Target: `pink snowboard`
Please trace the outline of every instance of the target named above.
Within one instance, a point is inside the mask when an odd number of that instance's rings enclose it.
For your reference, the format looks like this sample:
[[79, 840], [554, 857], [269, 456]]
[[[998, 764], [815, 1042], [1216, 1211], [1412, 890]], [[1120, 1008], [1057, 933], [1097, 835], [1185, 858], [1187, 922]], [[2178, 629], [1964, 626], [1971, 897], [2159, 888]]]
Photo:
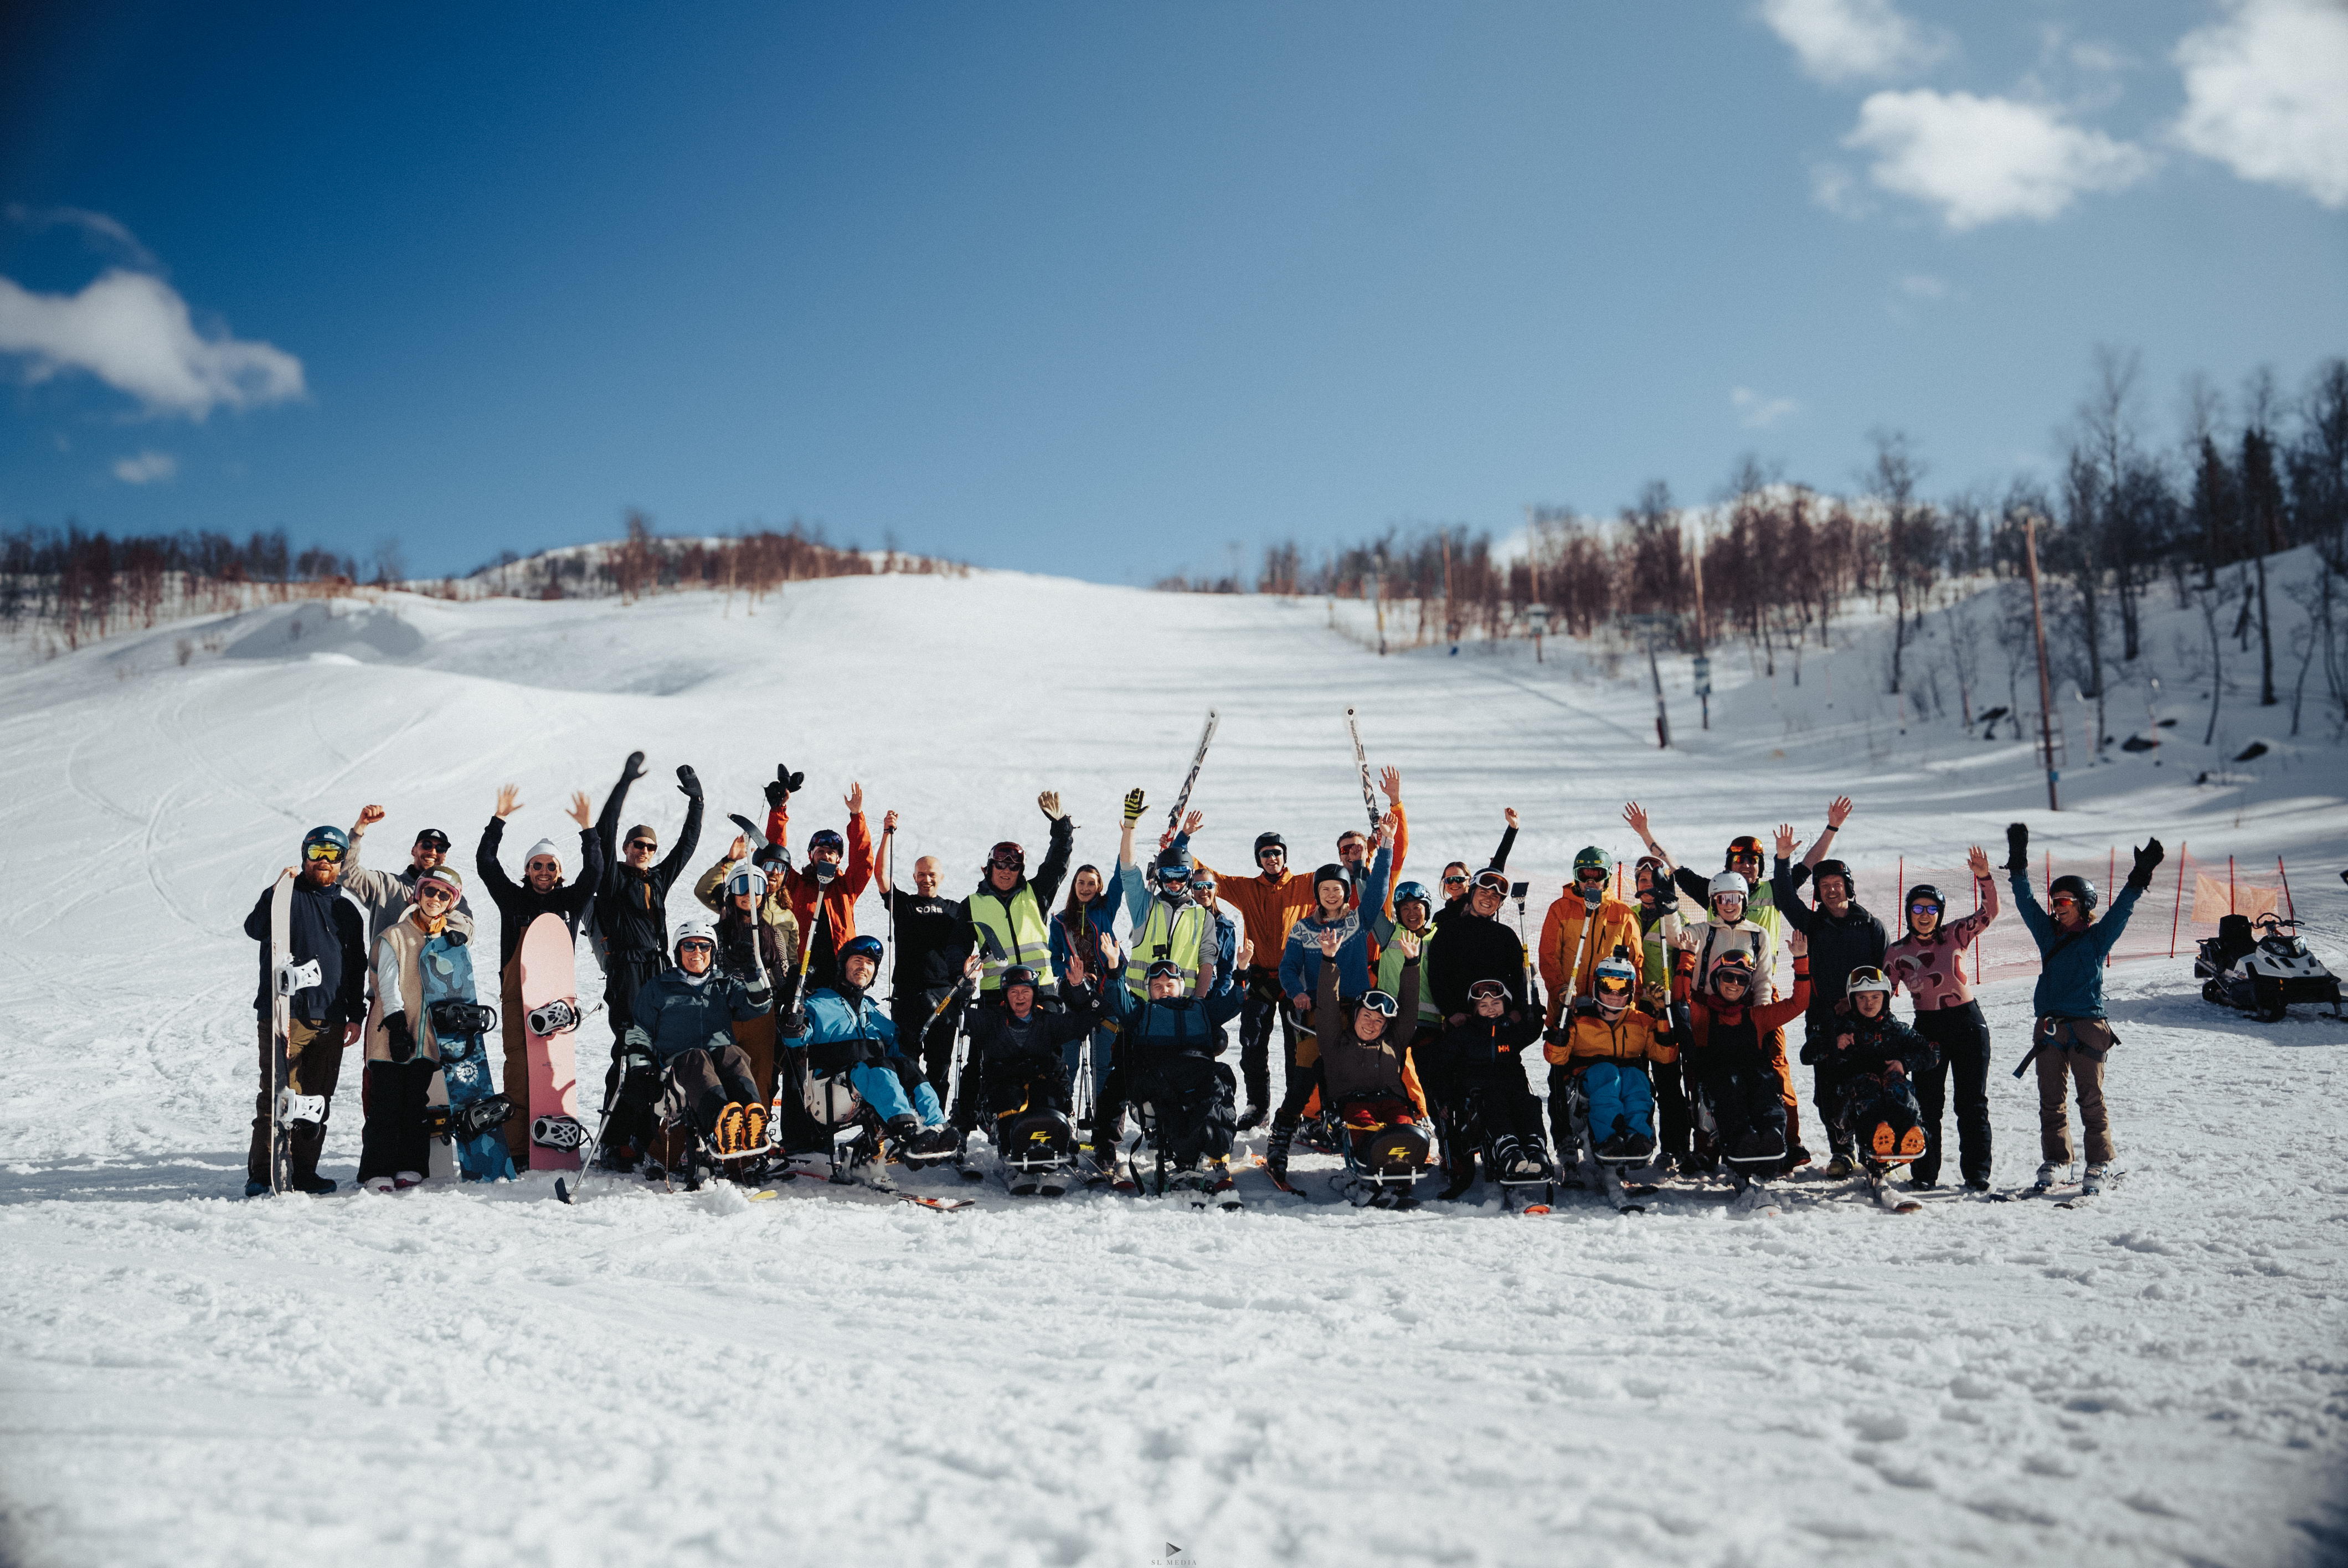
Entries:
[[[530, 1170], [576, 1171], [581, 1167], [576, 1104], [575, 1029], [546, 1036], [526, 1030], [529, 1106], [534, 1121], [528, 1158]], [[549, 912], [537, 917], [526, 929], [518, 954], [522, 1009], [525, 1016], [551, 1002], [568, 1001], [576, 1009], [575, 950], [569, 928], [561, 917]], [[570, 1147], [547, 1146], [536, 1135], [536, 1122], [545, 1119], [557, 1119], [560, 1136], [570, 1141]]]

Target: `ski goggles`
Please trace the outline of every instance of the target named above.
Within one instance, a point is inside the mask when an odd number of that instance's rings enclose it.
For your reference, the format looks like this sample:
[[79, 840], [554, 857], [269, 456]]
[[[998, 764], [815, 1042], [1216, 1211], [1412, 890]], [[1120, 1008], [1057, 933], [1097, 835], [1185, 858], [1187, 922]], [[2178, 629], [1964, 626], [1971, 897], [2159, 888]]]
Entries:
[[1593, 994], [1601, 1000], [1628, 1000], [1632, 994], [1633, 983], [1630, 978], [1619, 975], [1602, 974], [1594, 978]]
[[1179, 980], [1182, 978], [1182, 970], [1179, 964], [1169, 959], [1159, 959], [1148, 965], [1145, 977], [1147, 980], [1168, 979]]
[[1361, 1007], [1388, 1019], [1394, 1018], [1399, 1010], [1398, 999], [1382, 990], [1371, 990], [1361, 998]]
[[1471, 1001], [1478, 1002], [1496, 999], [1504, 1000], [1509, 997], [1508, 988], [1502, 982], [1492, 979], [1482, 979], [1470, 985], [1468, 995]]
[[344, 858], [343, 851], [338, 847], [330, 844], [315, 844], [306, 847], [304, 851], [304, 860], [314, 862], [322, 861], [338, 865]]
[[837, 855], [844, 852], [845, 841], [835, 830], [824, 829], [813, 834], [808, 840], [808, 854], [813, 855], [819, 852], [827, 852]]
[[2050, 907], [2066, 906], [2077, 907], [2079, 900], [2075, 896], [2068, 892], [2055, 893], [2048, 900]]
[[1015, 842], [1004, 841], [994, 845], [989, 854], [989, 865], [1014, 870], [1023, 870], [1025, 866], [1025, 847]]
[[1488, 870], [1477, 875], [1473, 880], [1472, 886], [1478, 891], [1490, 891], [1506, 897], [1509, 887], [1509, 880], [1504, 873]]
[[1157, 867], [1157, 879], [1162, 885], [1188, 885], [1191, 883], [1193, 875], [1190, 868], [1178, 866]]
[[1604, 867], [1587, 866], [1580, 869], [1575, 873], [1577, 882], [1595, 884], [1602, 884], [1608, 880], [1610, 874]]

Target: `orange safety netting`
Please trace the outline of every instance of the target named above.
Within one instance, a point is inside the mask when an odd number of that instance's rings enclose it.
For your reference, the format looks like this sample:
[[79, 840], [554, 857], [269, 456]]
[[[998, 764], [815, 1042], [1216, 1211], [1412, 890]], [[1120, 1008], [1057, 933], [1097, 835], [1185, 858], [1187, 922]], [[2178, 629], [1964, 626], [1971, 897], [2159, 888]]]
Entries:
[[[2215, 936], [2219, 917], [2231, 911], [2252, 917], [2273, 910], [2291, 915], [2287, 869], [2280, 859], [2252, 868], [2235, 861], [2199, 861], [2182, 845], [2163, 862], [2133, 912], [2127, 930], [2109, 956], [2112, 960], [2191, 956], [2198, 939]], [[1855, 865], [1859, 901], [1879, 916], [1895, 941], [1905, 929], [1904, 901], [1909, 887], [1929, 882], [1942, 892], [1952, 921], [1976, 910], [1980, 901], [1971, 871], [1962, 862], [1949, 865], [1900, 860]], [[2000, 914], [1971, 948], [1965, 973], [1975, 982], [2036, 973], [2040, 958], [2035, 943], [2013, 908], [2002, 845], [1991, 851]], [[2098, 889], [2097, 918], [2102, 917], [2133, 866], [2132, 851], [2116, 845], [2100, 857], [2035, 856], [2031, 886], [2043, 907], [2054, 879], [2074, 874], [2086, 876]]]

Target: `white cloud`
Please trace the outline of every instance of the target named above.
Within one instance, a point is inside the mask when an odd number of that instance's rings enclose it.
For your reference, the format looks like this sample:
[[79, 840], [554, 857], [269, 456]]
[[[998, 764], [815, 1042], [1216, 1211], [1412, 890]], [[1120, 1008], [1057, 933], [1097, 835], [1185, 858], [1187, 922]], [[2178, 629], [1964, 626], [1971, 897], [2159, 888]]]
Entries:
[[1917, 89], [1879, 92], [1868, 97], [1844, 145], [1875, 155], [1869, 176], [1878, 188], [1937, 208], [1949, 229], [1962, 231], [2008, 219], [2052, 219], [2085, 191], [2119, 190], [2148, 175], [2153, 160], [2140, 148], [2065, 122], [2053, 109], [2012, 99]]
[[1903, 276], [1899, 282], [1900, 290], [1909, 297], [1922, 300], [1937, 301], [1948, 298], [1951, 291], [1947, 282], [1934, 275], [1919, 273]]
[[2188, 103], [2174, 130], [2178, 140], [2193, 151], [2224, 163], [2243, 179], [2300, 189], [2328, 208], [2348, 207], [2348, 5], [2334, 0], [2230, 0], [2230, 16], [2183, 37], [2172, 56], [2183, 73]]
[[1796, 53], [1805, 72], [1825, 82], [1889, 78], [1927, 67], [1949, 53], [1952, 45], [1945, 34], [1921, 26], [1900, 14], [1886, 0], [1761, 0], [1761, 17]]
[[139, 270], [160, 272], [161, 269], [156, 259], [126, 226], [106, 214], [68, 207], [36, 209], [12, 203], [4, 211], [8, 221], [38, 233], [58, 226], [77, 230], [90, 248], [112, 256]]
[[1799, 411], [1800, 404], [1792, 398], [1770, 397], [1740, 385], [1731, 390], [1730, 400], [1740, 424], [1747, 428], [1761, 429], [1771, 428]]
[[125, 484], [138, 486], [167, 480], [176, 477], [177, 458], [169, 454], [148, 449], [135, 456], [118, 459], [112, 466], [112, 472], [117, 479]]
[[70, 370], [84, 371], [139, 400], [149, 413], [183, 415], [201, 421], [217, 405], [241, 408], [299, 398], [306, 392], [301, 360], [266, 343], [199, 334], [186, 302], [168, 283], [149, 274], [111, 268], [76, 294], [36, 294], [0, 276], [0, 352], [26, 356], [32, 379], [41, 381]]

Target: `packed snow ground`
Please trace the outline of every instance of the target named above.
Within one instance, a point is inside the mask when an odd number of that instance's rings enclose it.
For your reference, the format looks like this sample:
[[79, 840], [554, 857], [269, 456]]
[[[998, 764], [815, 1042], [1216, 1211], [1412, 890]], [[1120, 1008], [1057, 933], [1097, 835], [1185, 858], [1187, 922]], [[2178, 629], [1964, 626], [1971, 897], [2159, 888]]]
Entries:
[[[794, 832], [833, 822], [852, 778], [960, 883], [995, 838], [1043, 843], [1035, 791], [1059, 788], [1080, 820], [1079, 860], [1112, 858], [1116, 797], [1137, 783], [1168, 802], [1210, 703], [1223, 725], [1199, 786], [1208, 861], [1241, 869], [1257, 830], [1282, 828], [1308, 865], [1362, 815], [1339, 712], [1355, 703], [1375, 759], [1402, 767], [1417, 873], [1485, 855], [1513, 804], [1535, 921], [1580, 843], [1632, 851], [1620, 803], [1644, 799], [1666, 843], [1700, 865], [1730, 835], [1859, 797], [1843, 849], [1861, 866], [1997, 842], [2016, 815], [2061, 848], [2189, 835], [2199, 854], [2291, 855], [2300, 910], [2336, 968], [2348, 922], [2341, 753], [2317, 746], [2199, 789], [2180, 765], [2074, 769], [2058, 819], [2023, 748], [1964, 746], [1954, 728], [1867, 743], [1723, 660], [1715, 728], [1659, 754], [1643, 683], [1516, 646], [1378, 659], [1331, 633], [1317, 604], [1148, 595], [1037, 577], [800, 584], [749, 618], [739, 601], [283, 607], [209, 629], [221, 650], [176, 662], [176, 630], [106, 644], [0, 681], [0, 816], [11, 845], [0, 894], [0, 1557], [28, 1563], [678, 1562], [1192, 1563], [2324, 1563], [2348, 1559], [2347, 1176], [2336, 1153], [2344, 1030], [2311, 1014], [2264, 1027], [2200, 1002], [2179, 959], [2114, 969], [2111, 1097], [2126, 1178], [2091, 1209], [1941, 1199], [1902, 1219], [1817, 1177], [1795, 1182], [1782, 1219], [1732, 1218], [1719, 1193], [1673, 1189], [1641, 1218], [1570, 1194], [1546, 1220], [1473, 1205], [1391, 1215], [1282, 1198], [1248, 1171], [1238, 1216], [1087, 1194], [942, 1214], [792, 1183], [771, 1203], [617, 1184], [565, 1208], [542, 1175], [505, 1189], [240, 1200], [253, 1057], [247, 910], [307, 826], [386, 804], [368, 861], [396, 866], [417, 829], [444, 826], [465, 869], [499, 783], [522, 785], [509, 866], [577, 788], [600, 800], [629, 748], [650, 753], [629, 814], [677, 832], [676, 763], [696, 765], [717, 813], [752, 810], [777, 759], [808, 771]], [[2023, 1183], [2037, 1160], [2034, 1090], [2006, 1073], [2025, 1044], [2028, 982], [1989, 987], [2000, 1183]], [[348, 1180], [360, 1132], [352, 1059], [324, 1168]], [[1842, 688], [1866, 689], [1863, 642]]]

